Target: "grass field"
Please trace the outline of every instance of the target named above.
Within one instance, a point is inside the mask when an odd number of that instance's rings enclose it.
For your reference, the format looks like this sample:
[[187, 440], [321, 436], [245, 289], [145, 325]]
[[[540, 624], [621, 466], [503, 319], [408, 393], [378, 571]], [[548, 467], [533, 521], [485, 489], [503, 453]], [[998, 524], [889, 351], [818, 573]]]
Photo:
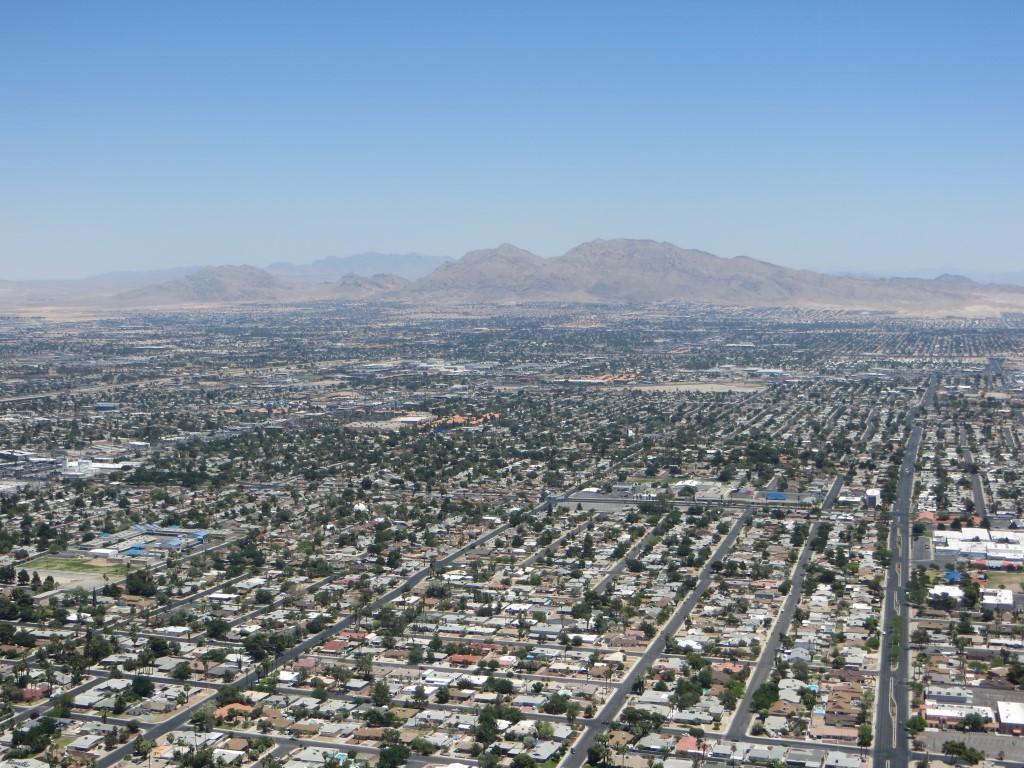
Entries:
[[89, 561], [49, 557], [44, 557], [28, 563], [25, 567], [35, 570], [49, 570], [82, 573], [91, 573], [124, 575], [132, 570], [130, 566], [123, 564], [99, 565]]
[[1017, 593], [1024, 592], [1024, 573], [997, 571], [987, 571], [987, 578], [988, 586], [995, 588], [1001, 588], [1010, 589]]

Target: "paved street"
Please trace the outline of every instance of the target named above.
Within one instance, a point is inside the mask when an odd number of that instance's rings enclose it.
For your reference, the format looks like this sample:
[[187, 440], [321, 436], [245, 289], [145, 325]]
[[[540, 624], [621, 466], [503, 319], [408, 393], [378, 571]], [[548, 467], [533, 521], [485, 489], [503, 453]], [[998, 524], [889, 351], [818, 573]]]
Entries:
[[[972, 489], [972, 496], [975, 514], [982, 518], [987, 517], [987, 509], [980, 472], [975, 471], [970, 473]], [[962, 425], [958, 430], [962, 461], [968, 470], [975, 465], [975, 460], [970, 447], [968, 435], [965, 429]]]
[[[750, 704], [754, 693], [758, 687], [766, 682], [774, 666], [777, 654], [781, 645], [781, 636], [787, 632], [796, 608], [800, 600], [806, 567], [812, 552], [811, 543], [816, 535], [820, 524], [815, 522], [810, 528], [799, 559], [794, 569], [791, 589], [771, 634], [764, 646], [760, 657], [752, 673], [748, 679], [744, 695], [738, 704], [731, 723], [726, 735], [729, 739], [736, 740], [744, 738], [749, 727], [751, 716]], [[831, 510], [843, 484], [843, 479], [841, 475], [835, 479], [822, 508], [824, 512]]]
[[[911, 758], [909, 739], [905, 731], [905, 725], [909, 716], [909, 705], [906, 683], [910, 673], [909, 628], [905, 595], [910, 565], [910, 509], [912, 501], [916, 459], [923, 431], [921, 426], [915, 425], [905, 448], [899, 476], [897, 500], [894, 504], [890, 537], [891, 560], [888, 570], [884, 604], [885, 612], [884, 631], [880, 654], [881, 661], [876, 690], [876, 711], [874, 733], [874, 768], [899, 768], [909, 765]], [[921, 408], [926, 408], [931, 404], [937, 382], [933, 376], [920, 403], [908, 413], [907, 422], [914, 425]], [[898, 658], [894, 664], [886, 663], [890, 658], [894, 638], [893, 629], [895, 616], [902, 616], [904, 620], [900, 622], [898, 636], [900, 641]]]
[[[635, 664], [632, 669], [618, 685], [612, 695], [592, 720], [583, 722], [585, 727], [572, 752], [562, 762], [563, 768], [580, 768], [586, 760], [587, 749], [595, 743], [597, 735], [607, 729], [607, 725], [623, 707], [635, 681], [645, 674], [650, 665], [664, 652], [667, 637], [674, 636], [711, 583], [711, 570], [705, 566], [695, 587], [677, 607], [661, 633], [651, 642], [646, 651]], [[706, 565], [719, 559], [729, 551], [752, 512], [748, 510], [742, 514], [719, 544]]]

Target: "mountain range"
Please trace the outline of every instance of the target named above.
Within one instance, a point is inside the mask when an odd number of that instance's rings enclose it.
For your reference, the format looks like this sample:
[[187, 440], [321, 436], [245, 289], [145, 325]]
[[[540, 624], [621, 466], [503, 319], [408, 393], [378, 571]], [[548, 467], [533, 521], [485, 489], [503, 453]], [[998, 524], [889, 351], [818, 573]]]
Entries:
[[[492, 249], [474, 251], [455, 261], [412, 255], [363, 254], [343, 259], [329, 258], [303, 266], [276, 264], [266, 270], [248, 266], [212, 267], [125, 287], [126, 277], [54, 282], [15, 283], [0, 283], [0, 307], [70, 304], [112, 309], [314, 301], [384, 301], [422, 305], [565, 303], [636, 305], [691, 302], [756, 307], [788, 307], [888, 311], [906, 314], [975, 316], [1024, 311], [1024, 286], [979, 284], [965, 277], [947, 275], [934, 279], [870, 277], [826, 274], [783, 267], [741, 256], [728, 259], [651, 240], [597, 240], [579, 245], [560, 257], [544, 258], [509, 244]], [[406, 274], [371, 274], [384, 265], [395, 266]]]
[[390, 274], [412, 281], [425, 276], [444, 263], [451, 260], [446, 257], [434, 257], [415, 253], [399, 254], [370, 252], [343, 257], [331, 256], [306, 265], [298, 265], [280, 262], [269, 265], [265, 270], [275, 276], [283, 279], [307, 282], [332, 282], [351, 275], [368, 276], [379, 274]]

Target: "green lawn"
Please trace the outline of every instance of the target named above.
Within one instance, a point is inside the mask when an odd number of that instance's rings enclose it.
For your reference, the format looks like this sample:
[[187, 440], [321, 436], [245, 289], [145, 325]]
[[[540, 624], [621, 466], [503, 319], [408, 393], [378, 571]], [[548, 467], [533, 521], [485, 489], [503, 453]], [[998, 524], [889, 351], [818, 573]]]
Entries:
[[84, 560], [76, 560], [52, 557], [43, 557], [26, 564], [25, 569], [63, 571], [85, 573], [103, 573], [123, 575], [132, 570], [131, 566], [124, 564], [105, 566], [96, 565]]

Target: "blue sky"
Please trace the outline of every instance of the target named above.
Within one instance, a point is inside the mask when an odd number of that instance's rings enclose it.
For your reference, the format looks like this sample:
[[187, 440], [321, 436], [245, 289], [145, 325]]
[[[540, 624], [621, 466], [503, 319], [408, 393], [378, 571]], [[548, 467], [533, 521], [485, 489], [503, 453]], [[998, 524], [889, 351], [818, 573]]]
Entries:
[[548, 257], [595, 238], [636, 237], [811, 269], [896, 273], [1024, 270], [1024, 2], [514, 2], [218, 2], [0, 3], [0, 278], [71, 277], [116, 270], [204, 264], [296, 262], [373, 250], [454, 256], [507, 241]]

